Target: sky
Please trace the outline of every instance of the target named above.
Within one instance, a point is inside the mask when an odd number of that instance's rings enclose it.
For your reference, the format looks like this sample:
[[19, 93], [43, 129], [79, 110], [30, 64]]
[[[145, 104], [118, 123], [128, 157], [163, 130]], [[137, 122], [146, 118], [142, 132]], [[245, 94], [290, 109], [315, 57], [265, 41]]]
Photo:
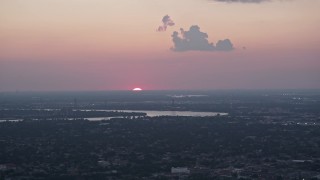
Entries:
[[169, 90], [183, 89], [187, 90], [236, 89], [320, 89], [320, 0], [0, 0], [0, 91], [76, 91], [129, 90], [139, 87], [145, 90]]

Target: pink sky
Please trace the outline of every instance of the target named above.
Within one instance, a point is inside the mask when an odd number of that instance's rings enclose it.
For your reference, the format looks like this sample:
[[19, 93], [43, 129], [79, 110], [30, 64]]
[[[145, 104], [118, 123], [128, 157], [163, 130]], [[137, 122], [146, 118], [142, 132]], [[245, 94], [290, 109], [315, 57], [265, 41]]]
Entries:
[[[274, 88], [320, 88], [320, 17], [318, 13], [320, 6], [320, 0], [309, 0], [275, 1], [260, 3], [227, 3], [204, 0], [200, 1], [196, 0], [141, 0], [137, 1], [127, 0], [69, 0], [2, 0], [0, 4], [0, 91], [83, 90], [127, 90], [136, 87], [153, 90], [166, 89], [234, 89], [243, 88], [247, 89]], [[175, 52], [169, 49], [175, 46], [170, 35], [175, 31], [180, 32], [181, 27], [187, 32], [192, 25], [200, 26], [200, 31], [208, 34], [207, 42], [216, 44], [217, 40], [230, 39], [235, 49], [231, 51], [201, 51], [193, 50], [182, 52]], [[168, 13], [176, 25], [167, 27], [166, 31], [157, 33], [156, 29], [162, 24], [162, 17]]]

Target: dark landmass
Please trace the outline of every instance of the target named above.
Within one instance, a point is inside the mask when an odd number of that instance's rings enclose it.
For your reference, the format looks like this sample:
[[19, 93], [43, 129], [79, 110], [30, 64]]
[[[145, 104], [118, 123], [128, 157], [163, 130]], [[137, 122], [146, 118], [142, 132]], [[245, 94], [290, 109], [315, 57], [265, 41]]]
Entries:
[[[281, 179], [320, 179], [320, 91], [311, 90], [307, 91], [296, 90], [294, 91], [249, 91], [189, 92], [185, 91], [169, 92], [145, 92], [141, 93], [121, 92], [76, 93], [72, 94], [65, 93], [4, 93], [0, 94], [0, 119], [21, 119], [17, 122], [6, 121], [0, 122], [0, 179], [18, 180], [23, 179], [146, 179]], [[143, 114], [127, 113], [112, 111], [79, 111], [85, 109], [108, 109], [112, 110], [125, 109], [150, 110], [179, 110], [227, 112], [229, 116], [201, 117], [148, 117]], [[116, 115], [111, 113], [120, 113], [121, 118], [99, 121], [89, 121], [84, 118], [106, 116], [111, 117]], [[46, 109], [57, 109], [51, 112]], [[188, 96], [190, 95], [206, 95], [204, 96]]]

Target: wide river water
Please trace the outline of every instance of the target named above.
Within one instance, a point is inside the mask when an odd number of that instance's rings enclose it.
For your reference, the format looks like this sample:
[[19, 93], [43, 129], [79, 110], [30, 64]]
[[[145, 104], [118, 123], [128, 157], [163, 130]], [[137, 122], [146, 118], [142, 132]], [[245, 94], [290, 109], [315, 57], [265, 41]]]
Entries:
[[[91, 110], [87, 109], [89, 110], [81, 110], [84, 111], [109, 111], [128, 112], [135, 112], [146, 113], [146, 116], [152, 117], [163, 116], [180, 116], [199, 117], [204, 117], [221, 115], [222, 116], [228, 115], [228, 113], [218, 112], [203, 112], [185, 111], [161, 111], [143, 110]], [[115, 117], [94, 117], [90, 118], [84, 118], [90, 121], [111, 120], [109, 119], [113, 118], [117, 118]], [[22, 121], [22, 119], [12, 119], [4, 120], [6, 119], [1, 119], [0, 122], [11, 121]], [[55, 109], [45, 109], [49, 111], [53, 110]], [[116, 116], [119, 117], [124, 117], [122, 116]], [[71, 117], [70, 120], [72, 119]]]
[[[228, 115], [228, 113], [218, 112], [203, 112], [185, 111], [161, 111], [143, 110], [114, 110], [112, 111], [125, 112], [139, 112], [146, 113], [146, 116], [152, 117], [163, 116], [183, 116], [196, 117], [200, 117], [215, 116], [219, 115], [223, 116]], [[92, 121], [102, 120], [105, 120], [110, 119], [115, 117], [95, 117], [93, 118], [85, 118]], [[98, 111], [111, 111], [109, 110], [95, 110]], [[90, 110], [83, 110], [86, 111], [92, 111]], [[122, 117], [121, 115], [120, 117]]]

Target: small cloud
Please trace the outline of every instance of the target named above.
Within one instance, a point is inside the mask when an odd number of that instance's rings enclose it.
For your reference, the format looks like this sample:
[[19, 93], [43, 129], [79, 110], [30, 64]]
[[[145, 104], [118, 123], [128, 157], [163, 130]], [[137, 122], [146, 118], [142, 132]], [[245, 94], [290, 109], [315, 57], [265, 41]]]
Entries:
[[180, 34], [176, 31], [171, 35], [173, 43], [174, 43], [174, 47], [170, 49], [177, 52], [190, 51], [230, 51], [234, 49], [233, 45], [229, 39], [221, 40], [217, 42], [216, 46], [208, 41], [208, 34], [200, 31], [200, 27], [196, 25], [194, 25], [190, 27], [189, 31], [185, 31], [185, 30], [181, 28], [180, 30]]
[[219, 40], [216, 45], [216, 50], [219, 51], [230, 51], [234, 49], [233, 46], [233, 45], [229, 39], [224, 39], [226, 40]]
[[173, 20], [171, 19], [169, 15], [165, 15], [162, 19], [162, 21], [163, 25], [159, 26], [157, 30], [159, 32], [166, 31], [167, 27], [170, 26], [174, 26], [175, 24]]
[[208, 37], [208, 35], [207, 34], [200, 31], [200, 27], [195, 25], [190, 27], [189, 31], [184, 31], [181, 27], [180, 31], [181, 33], [181, 37], [180, 37], [178, 32], [175, 31], [172, 35], [172, 39], [174, 43], [174, 48], [172, 48], [172, 50], [177, 51], [188, 51], [192, 50], [205, 51], [213, 51], [215, 47], [214, 47], [213, 43], [209, 43], [207, 39]]
[[212, 0], [215, 1], [219, 2], [234, 3], [259, 3], [271, 1], [272, 0]]

